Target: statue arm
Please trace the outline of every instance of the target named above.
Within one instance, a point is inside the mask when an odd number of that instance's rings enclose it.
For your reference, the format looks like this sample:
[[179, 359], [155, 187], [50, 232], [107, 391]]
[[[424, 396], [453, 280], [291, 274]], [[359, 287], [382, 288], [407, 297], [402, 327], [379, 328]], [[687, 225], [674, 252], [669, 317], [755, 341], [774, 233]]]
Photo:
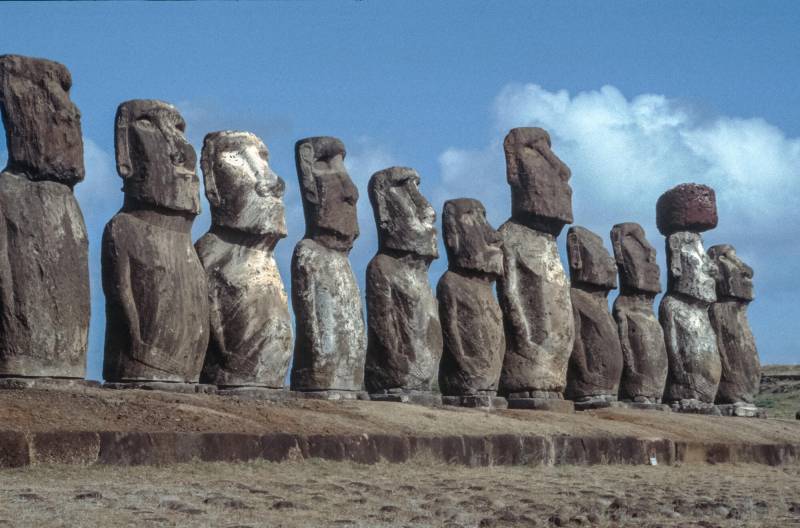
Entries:
[[519, 342], [531, 342], [530, 328], [520, 295], [518, 265], [516, 257], [512, 249], [504, 246], [503, 250], [504, 256], [504, 275], [499, 281], [499, 298], [506, 323], [505, 327], [508, 334], [516, 334], [513, 339]]
[[7, 231], [5, 219], [5, 215], [0, 210], [0, 311], [7, 312], [13, 309], [14, 304], [13, 287], [13, 277], [10, 264], [7, 241]]
[[367, 314], [370, 341], [377, 338], [378, 350], [398, 351], [398, 332], [394, 331], [375, 332], [374, 329], [386, 328], [390, 329], [399, 328], [395, 323], [396, 308], [393, 297], [394, 293], [390, 282], [379, 266], [373, 260], [368, 267], [366, 288]]
[[296, 248], [291, 262], [292, 303], [296, 321], [297, 331], [296, 340], [300, 340], [307, 346], [311, 346], [312, 350], [319, 350], [322, 345], [319, 324], [319, 315], [317, 311], [317, 301], [316, 283], [314, 275], [314, 267], [307, 253], [308, 249], [302, 247], [303, 241]]
[[624, 370], [630, 372], [637, 372], [637, 365], [635, 362], [634, 352], [630, 338], [628, 317], [625, 313], [617, 311], [615, 305], [614, 316], [616, 321], [622, 350]]
[[461, 338], [459, 327], [459, 317], [458, 302], [451, 289], [446, 283], [440, 282], [437, 289], [437, 293], [444, 348], [454, 360], [458, 363], [460, 358], [466, 357], [466, 355]]
[[111, 220], [104, 231], [102, 241], [101, 262], [103, 289], [106, 296], [106, 302], [116, 304], [121, 310], [131, 341], [132, 349], [136, 357], [136, 350], [142, 346], [138, 309], [135, 304], [131, 283], [131, 274], [130, 257], [125, 249], [118, 244], [114, 230], [114, 219]]

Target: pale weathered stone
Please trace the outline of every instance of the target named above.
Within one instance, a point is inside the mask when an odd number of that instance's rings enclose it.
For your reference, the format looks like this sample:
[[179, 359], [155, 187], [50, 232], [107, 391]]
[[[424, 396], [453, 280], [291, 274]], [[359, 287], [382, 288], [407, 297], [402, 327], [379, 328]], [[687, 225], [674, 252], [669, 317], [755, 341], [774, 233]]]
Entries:
[[[715, 245], [708, 250], [709, 257], [715, 262], [719, 271], [716, 284], [717, 302], [712, 304], [709, 312], [711, 323], [715, 330], [722, 366], [722, 370], [719, 388], [716, 397], [716, 403], [721, 404], [753, 403], [759, 392], [761, 371], [757, 349], [747, 316], [748, 305], [754, 299], [752, 279], [754, 271], [738, 257], [733, 247], [729, 245]], [[737, 406], [736, 412], [745, 413]]]
[[664, 397], [666, 401], [697, 400], [706, 404], [713, 404], [721, 376], [721, 364], [715, 334], [708, 315], [709, 306], [716, 300], [715, 286], [716, 266], [704, 251], [701, 236], [696, 233], [684, 231], [671, 234], [667, 238], [668, 288], [667, 293], [662, 299], [659, 310], [659, 319], [664, 331], [666, 348], [669, 362], [669, 373]]
[[287, 234], [283, 201], [285, 182], [270, 169], [268, 149], [258, 137], [248, 132], [223, 131], [206, 135], [201, 160], [205, 182], [206, 195], [211, 206], [212, 224], [210, 231], [195, 244], [208, 278], [210, 313], [210, 338], [202, 375], [202, 381], [222, 386], [256, 386], [278, 388], [283, 387], [292, 353], [292, 336], [288, 300], [273, 254], [274, 246]]
[[106, 332], [104, 378], [108, 381], [156, 381], [196, 383], [199, 379], [208, 341], [208, 293], [205, 273], [191, 241], [191, 224], [200, 211], [199, 180], [195, 172], [196, 153], [184, 136], [185, 123], [176, 108], [164, 102], [152, 100], [132, 100], [121, 104], [117, 111], [115, 131], [117, 170], [123, 179], [124, 205], [106, 226], [103, 236], [102, 251], [103, 290], [106, 296]]
[[340, 140], [330, 137], [315, 137], [297, 141], [295, 148], [296, 162], [306, 222], [306, 235], [295, 247], [292, 263], [292, 302], [297, 327], [290, 386], [296, 391], [362, 391], [367, 340], [360, 292], [348, 258], [349, 252], [359, 233], [356, 212], [358, 193], [344, 166], [345, 148]]
[[0, 105], [8, 150], [8, 164], [0, 175], [0, 320], [0, 376], [83, 378], [85, 374], [90, 310], [88, 239], [83, 217], [72, 188], [84, 178], [83, 147], [79, 110], [70, 99], [71, 77], [66, 67], [53, 61], [4, 54], [0, 59]]
[[[491, 397], [496, 395], [505, 348], [505, 341], [501, 311], [493, 290], [493, 282], [503, 273], [503, 260], [500, 235], [487, 223], [484, 206], [477, 200], [462, 198], [445, 202], [442, 221], [445, 245], [448, 257], [448, 270], [437, 284], [437, 294], [444, 338], [444, 348], [439, 375], [439, 386], [445, 396], [485, 395], [492, 406], [503, 406]], [[474, 405], [476, 400], [448, 399], [449, 404]]]
[[435, 382], [442, 353], [442, 334], [437, 304], [428, 279], [428, 269], [433, 259], [438, 258], [435, 223], [435, 211], [419, 191], [420, 177], [412, 168], [393, 167], [375, 173], [369, 181], [369, 196], [378, 230], [379, 250], [367, 267], [366, 296], [368, 320], [368, 343], [365, 371], [365, 384], [368, 391], [375, 395], [395, 390], [410, 391], [431, 391]]
[[668, 363], [663, 331], [653, 309], [654, 297], [661, 291], [659, 266], [656, 262], [656, 250], [647, 240], [641, 226], [635, 223], [623, 223], [614, 226], [610, 234], [620, 278], [620, 294], [614, 302], [613, 315], [617, 323], [623, 355], [623, 368], [619, 395], [621, 399], [641, 403], [659, 403], [663, 396], [668, 370]]
[[536, 128], [517, 128], [508, 133], [504, 143], [508, 181], [512, 190], [512, 218], [499, 228], [503, 239], [504, 275], [499, 282], [498, 294], [503, 311], [507, 345], [500, 383], [500, 392], [514, 399], [527, 398], [561, 398], [565, 387], [568, 361], [572, 351], [575, 330], [568, 282], [558, 254], [556, 238], [565, 224], [572, 222], [571, 189], [568, 182], [570, 170], [550, 149], [550, 138], [544, 130]]
[[571, 279], [571, 300], [575, 323], [575, 336], [573, 348], [569, 361], [566, 390], [566, 397], [577, 402], [591, 403], [600, 402], [605, 403], [616, 400], [623, 366], [623, 359], [617, 327], [609, 311], [607, 298], [609, 291], [616, 288], [617, 265], [603, 245], [603, 241], [599, 236], [585, 228], [574, 226], [569, 229], [567, 237], [567, 248]]

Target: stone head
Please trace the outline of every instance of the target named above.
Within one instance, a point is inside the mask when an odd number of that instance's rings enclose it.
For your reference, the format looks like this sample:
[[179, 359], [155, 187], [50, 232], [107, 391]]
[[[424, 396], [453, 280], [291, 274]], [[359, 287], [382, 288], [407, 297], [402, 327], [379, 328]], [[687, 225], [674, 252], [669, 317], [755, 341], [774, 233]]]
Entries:
[[681, 231], [668, 236], [666, 240], [668, 272], [668, 292], [676, 292], [701, 301], [709, 303], [716, 301], [716, 278], [719, 272], [716, 265], [703, 249], [702, 238], [700, 234], [687, 231]]
[[714, 189], [705, 185], [690, 183], [683, 183], [667, 191], [659, 197], [656, 206], [656, 217], [657, 227], [664, 236], [681, 231], [702, 232], [716, 227], [718, 220], [717, 208]]
[[572, 203], [572, 190], [569, 184], [570, 170], [552, 151], [550, 136], [544, 129], [532, 128], [513, 128], [504, 139], [504, 149], [506, 161], [507, 181], [511, 187], [512, 207], [512, 217], [537, 229], [558, 235], [565, 225], [573, 222]]
[[444, 205], [442, 218], [444, 239], [450, 269], [459, 269], [476, 272], [498, 279], [503, 273], [502, 236], [487, 222], [485, 209], [480, 201], [466, 198], [447, 200]]
[[359, 195], [358, 191], [349, 176], [344, 165], [344, 160], [346, 153], [344, 145], [339, 139], [331, 137], [313, 137], [300, 140], [295, 144], [295, 157], [306, 223], [306, 237], [311, 238], [331, 249], [349, 251], [359, 234], [356, 205]]
[[614, 226], [611, 231], [611, 237], [614, 254], [619, 273], [621, 291], [636, 291], [656, 294], [661, 291], [660, 278], [660, 269], [656, 260], [656, 250], [647, 240], [643, 229], [638, 223], [622, 223]]
[[71, 187], [83, 180], [85, 174], [80, 112], [70, 98], [71, 75], [65, 66], [49, 60], [12, 55], [2, 55], [0, 59], [0, 109], [6, 133], [8, 152], [8, 171], [28, 178], [33, 181], [46, 180], [62, 183]]
[[132, 100], [120, 104], [117, 110], [115, 128], [115, 143], [117, 170], [123, 180], [123, 190], [127, 197], [154, 206], [192, 215], [200, 213], [199, 179], [196, 173], [196, 153], [185, 137], [185, 122], [175, 107], [165, 102], [154, 100]]
[[573, 225], [568, 231], [567, 240], [567, 247], [568, 259], [572, 284], [585, 284], [595, 286], [605, 290], [611, 290], [617, 288], [617, 270], [616, 263], [605, 248], [601, 237], [585, 228]]
[[369, 182], [368, 192], [378, 231], [378, 241], [381, 249], [388, 249], [413, 253], [427, 259], [438, 259], [438, 252], [435, 222], [436, 216], [434, 209], [419, 190], [420, 177], [414, 169], [403, 167], [393, 167], [374, 173]]
[[719, 271], [716, 284], [717, 295], [720, 300], [726, 298], [733, 298], [749, 302], [754, 300], [753, 279], [753, 269], [742, 261], [738, 256], [733, 246], [724, 244], [712, 246], [708, 251], [708, 255], [716, 265]]
[[253, 133], [238, 131], [219, 131], [206, 135], [201, 153], [201, 165], [204, 176], [206, 196], [211, 204], [212, 224], [252, 234], [272, 235], [277, 239], [284, 238], [287, 234], [283, 199], [286, 183], [270, 169], [269, 162], [269, 152], [263, 142]]

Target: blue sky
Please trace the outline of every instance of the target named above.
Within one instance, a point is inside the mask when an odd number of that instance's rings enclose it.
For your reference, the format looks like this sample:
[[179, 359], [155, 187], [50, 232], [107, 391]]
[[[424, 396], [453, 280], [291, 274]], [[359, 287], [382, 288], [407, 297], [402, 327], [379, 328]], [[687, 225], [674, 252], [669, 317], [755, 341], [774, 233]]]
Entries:
[[[446, 198], [466, 196], [482, 199], [496, 227], [509, 216], [509, 201], [500, 142], [512, 126], [542, 126], [552, 133], [555, 152], [573, 169], [575, 220], [605, 237], [615, 222], [636, 221], [643, 224], [663, 266], [663, 239], [654, 228], [655, 199], [665, 190], [686, 180], [707, 183], [717, 188], [721, 226], [705, 235], [706, 245], [731, 242], [756, 271], [756, 298], [749, 313], [763, 362], [797, 362], [800, 245], [794, 242], [800, 222], [800, 47], [797, 40], [800, 6], [797, 2], [396, 2], [358, 1], [235, 3], [48, 3], [0, 5], [0, 52], [45, 57], [64, 63], [73, 74], [72, 97], [81, 110], [86, 147], [87, 178], [75, 189], [90, 231], [93, 301], [88, 377], [100, 376], [104, 327], [103, 299], [99, 278], [99, 241], [104, 225], [122, 204], [121, 183], [113, 167], [113, 118], [118, 103], [131, 98], [157, 98], [176, 104], [187, 120], [187, 135], [198, 149], [206, 133], [222, 129], [247, 129], [261, 136], [270, 150], [272, 168], [286, 180], [289, 235], [275, 251], [287, 285], [290, 252], [304, 230], [293, 160], [293, 142], [309, 135], [334, 135], [346, 142], [350, 173], [362, 193], [359, 206], [362, 235], [352, 253], [353, 266], [363, 285], [364, 268], [376, 249], [376, 238], [365, 186], [372, 172], [393, 165], [413, 166], [422, 176], [422, 189], [439, 213]], [[207, 203], [195, 226], [196, 238], [208, 228]], [[446, 267], [444, 256], [431, 267], [434, 283]], [[0, 147], [0, 166], [6, 159], [4, 141]]]

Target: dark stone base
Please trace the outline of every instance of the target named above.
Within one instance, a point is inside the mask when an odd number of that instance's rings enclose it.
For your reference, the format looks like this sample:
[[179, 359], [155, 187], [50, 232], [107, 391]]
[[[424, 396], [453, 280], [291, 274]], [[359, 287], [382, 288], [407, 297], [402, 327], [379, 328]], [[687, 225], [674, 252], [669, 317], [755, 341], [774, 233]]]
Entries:
[[476, 394], [472, 395], [452, 396], [442, 396], [443, 405], [465, 407], [469, 408], [490, 409], [504, 409], [508, 408], [508, 403], [505, 398], [487, 394]]
[[673, 412], [677, 412], [691, 414], [699, 414], [720, 416], [721, 414], [720, 409], [713, 404], [708, 403], [693, 399], [687, 399], [673, 402], [670, 405]]
[[656, 411], [671, 412], [671, 409], [669, 405], [658, 403], [634, 402], [624, 402], [628, 408], [640, 410]]
[[129, 382], [107, 382], [102, 385], [103, 388], [115, 390], [133, 389], [144, 390], [149, 390], [189, 394], [201, 393], [202, 394], [213, 394], [217, 392], [217, 387], [214, 385], [194, 383], [168, 382], [154, 381], [133, 381]]
[[245, 400], [274, 401], [285, 401], [291, 399], [290, 393], [287, 389], [281, 388], [274, 388], [250, 386], [239, 386], [235, 387], [218, 387], [216, 393], [218, 396], [235, 397]]
[[549, 398], [507, 398], [508, 406], [509, 409], [522, 409], [546, 411], [569, 414], [574, 412], [575, 408], [574, 403], [568, 400]]
[[292, 390], [290, 393], [290, 397], [301, 399], [330, 400], [328, 401], [360, 400], [370, 400], [369, 395], [364, 391], [329, 390], [317, 391], [300, 391]]
[[717, 404], [716, 406], [719, 410], [722, 416], [726, 416], [750, 418], [767, 418], [767, 409], [756, 407], [755, 405], [746, 403], [735, 403], [733, 404]]
[[37, 378], [13, 377], [2, 377], [0, 380], [0, 390], [16, 390], [29, 389], [52, 390], [71, 390], [89, 388], [97, 388], [101, 385], [98, 381], [73, 378], [51, 378], [47, 377]]
[[630, 406], [625, 402], [615, 400], [601, 399], [590, 399], [585, 401], [577, 401], [573, 402], [576, 411], [583, 411], [610, 408], [629, 408]]
[[392, 391], [383, 393], [369, 394], [369, 400], [379, 402], [388, 402], [407, 403], [425, 406], [438, 407], [442, 405], [442, 396], [437, 393], [422, 391], [410, 391], [406, 392], [398, 391]]

